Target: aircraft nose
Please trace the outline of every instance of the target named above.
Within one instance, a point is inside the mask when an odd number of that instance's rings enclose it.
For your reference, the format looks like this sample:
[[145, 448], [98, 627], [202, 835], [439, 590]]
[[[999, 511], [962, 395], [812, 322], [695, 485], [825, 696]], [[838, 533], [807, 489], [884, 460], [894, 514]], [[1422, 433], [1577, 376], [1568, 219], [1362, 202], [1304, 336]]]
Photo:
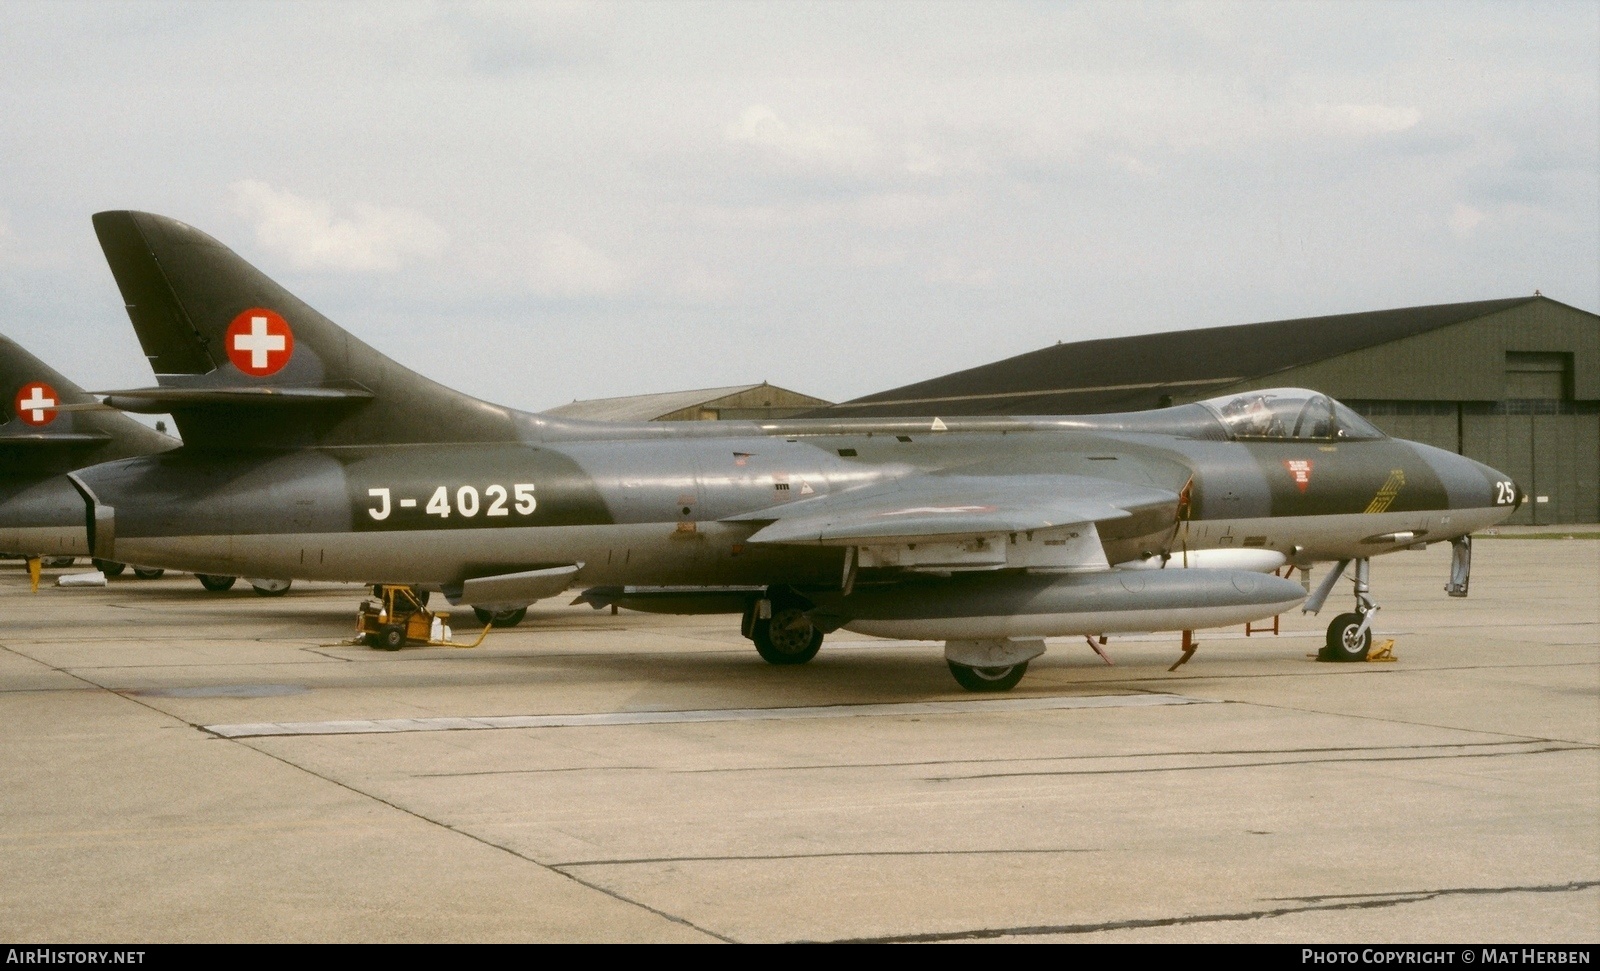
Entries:
[[1482, 463], [1472, 461], [1474, 465], [1483, 477], [1488, 487], [1487, 501], [1485, 505], [1503, 510], [1507, 516], [1516, 512], [1527, 498], [1526, 490], [1509, 474]]

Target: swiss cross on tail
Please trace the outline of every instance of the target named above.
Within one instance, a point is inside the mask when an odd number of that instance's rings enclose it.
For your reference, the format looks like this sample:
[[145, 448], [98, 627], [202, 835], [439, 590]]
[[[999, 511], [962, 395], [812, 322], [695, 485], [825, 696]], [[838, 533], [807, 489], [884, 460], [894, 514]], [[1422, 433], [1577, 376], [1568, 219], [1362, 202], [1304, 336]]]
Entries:
[[53, 421], [58, 413], [56, 409], [60, 404], [59, 395], [50, 385], [40, 382], [30, 382], [20, 387], [14, 399], [13, 408], [14, 414], [25, 424], [33, 426], [43, 426]]
[[1283, 463], [1301, 493], [1305, 493], [1309, 484], [1313, 467], [1313, 461], [1306, 459], [1286, 459]]
[[283, 317], [274, 311], [262, 308], [251, 308], [242, 312], [233, 319], [225, 334], [225, 345], [230, 361], [243, 373], [258, 377], [268, 376], [282, 369], [293, 355], [294, 337], [291, 329]]

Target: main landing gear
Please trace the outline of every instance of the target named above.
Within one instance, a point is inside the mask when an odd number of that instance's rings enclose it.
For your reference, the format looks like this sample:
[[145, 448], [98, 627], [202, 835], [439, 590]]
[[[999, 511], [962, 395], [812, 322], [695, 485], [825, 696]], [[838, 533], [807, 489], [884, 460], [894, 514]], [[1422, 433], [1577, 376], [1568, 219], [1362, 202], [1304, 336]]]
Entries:
[[[1359, 662], [1367, 660], [1373, 638], [1372, 624], [1380, 608], [1372, 598], [1370, 588], [1370, 559], [1362, 558], [1354, 561], [1355, 567], [1354, 583], [1355, 611], [1338, 614], [1328, 626], [1325, 645], [1318, 653], [1318, 660], [1336, 662]], [[1340, 561], [1306, 606], [1306, 611], [1314, 613], [1319, 610], [1332, 588], [1343, 575], [1350, 561]]]
[[945, 653], [948, 668], [958, 684], [969, 692], [1003, 692], [1013, 689], [1026, 673], [1030, 661], [1045, 652], [1045, 642], [1039, 638], [997, 638], [981, 640], [950, 640], [946, 642]]
[[473, 610], [475, 615], [482, 624], [499, 628], [514, 627], [521, 623], [527, 612], [528, 606], [513, 608], [492, 609], [474, 606]]
[[771, 665], [803, 665], [816, 656], [824, 639], [823, 631], [814, 624], [805, 612], [811, 607], [796, 596], [773, 591], [768, 597], [754, 602], [746, 610], [741, 627], [742, 633], [753, 641], [760, 656]]
[[969, 691], [978, 692], [1007, 692], [1018, 684], [1027, 671], [1028, 665], [1026, 661], [1009, 666], [989, 667], [969, 666], [946, 660], [949, 670], [960, 686]]
[[[126, 571], [128, 565], [120, 562], [96, 558], [91, 561], [96, 569], [100, 570], [107, 578], [119, 576]], [[164, 573], [164, 569], [132, 566], [133, 574], [138, 578], [147, 580], [160, 578]]]

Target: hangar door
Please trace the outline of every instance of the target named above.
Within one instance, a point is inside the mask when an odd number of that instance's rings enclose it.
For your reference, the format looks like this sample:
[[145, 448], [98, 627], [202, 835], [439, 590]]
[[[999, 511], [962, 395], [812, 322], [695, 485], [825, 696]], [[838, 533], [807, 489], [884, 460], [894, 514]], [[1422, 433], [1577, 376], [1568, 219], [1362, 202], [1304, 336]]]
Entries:
[[1600, 403], [1573, 401], [1572, 353], [1506, 353], [1505, 398], [1497, 403], [1463, 403], [1460, 421], [1461, 452], [1510, 474], [1528, 492], [1529, 500], [1509, 522], [1535, 524], [1600, 522]]

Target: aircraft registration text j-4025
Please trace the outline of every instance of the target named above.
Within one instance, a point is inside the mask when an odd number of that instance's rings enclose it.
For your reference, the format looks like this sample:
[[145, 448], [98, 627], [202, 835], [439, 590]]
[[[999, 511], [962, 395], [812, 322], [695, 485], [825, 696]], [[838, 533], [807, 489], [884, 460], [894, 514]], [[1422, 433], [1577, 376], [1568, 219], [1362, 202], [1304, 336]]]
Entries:
[[[453, 514], [467, 519], [481, 514], [488, 517], [530, 516], [537, 510], [537, 500], [534, 494], [535, 485], [531, 483], [515, 483], [509, 487], [494, 482], [480, 490], [472, 484], [461, 485], [453, 490], [447, 485], [438, 485], [421, 508], [424, 515], [447, 519]], [[365, 510], [374, 521], [386, 520], [397, 509], [416, 509], [420, 500], [415, 497], [394, 498], [390, 487], [368, 488], [367, 493], [374, 503]]]

